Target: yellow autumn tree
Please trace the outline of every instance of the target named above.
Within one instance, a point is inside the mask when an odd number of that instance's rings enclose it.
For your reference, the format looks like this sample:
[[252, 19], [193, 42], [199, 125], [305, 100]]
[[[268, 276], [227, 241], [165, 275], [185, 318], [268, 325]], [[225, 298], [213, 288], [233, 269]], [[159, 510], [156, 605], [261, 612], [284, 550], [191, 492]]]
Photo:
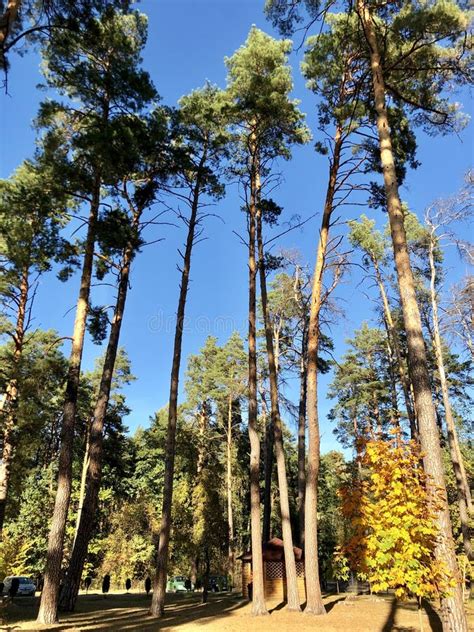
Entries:
[[423, 470], [420, 449], [416, 442], [403, 440], [399, 432], [395, 432], [392, 440], [368, 441], [361, 459], [361, 472], [351, 486], [342, 489], [343, 512], [350, 525], [350, 534], [343, 550], [349, 560], [352, 570], [366, 575], [374, 592], [393, 589], [397, 598], [405, 598], [410, 596], [432, 598], [447, 594], [454, 581], [444, 564], [435, 560], [434, 551], [438, 530], [435, 518], [440, 503], [438, 491], [432, 485], [428, 486], [426, 476]]

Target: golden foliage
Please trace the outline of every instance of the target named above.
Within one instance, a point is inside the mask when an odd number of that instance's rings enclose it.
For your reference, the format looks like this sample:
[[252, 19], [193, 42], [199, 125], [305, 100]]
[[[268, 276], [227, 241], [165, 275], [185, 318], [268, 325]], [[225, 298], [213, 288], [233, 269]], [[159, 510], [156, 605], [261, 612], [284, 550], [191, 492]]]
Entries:
[[434, 559], [434, 551], [438, 534], [436, 515], [440, 500], [440, 492], [428, 483], [422, 467], [422, 457], [419, 446], [414, 441], [404, 441], [398, 432], [390, 441], [376, 440], [367, 442], [361, 461], [363, 475], [341, 490], [344, 515], [350, 520], [351, 534], [343, 550], [350, 562], [352, 569], [367, 576], [374, 592], [394, 589], [396, 596], [400, 598], [411, 596], [431, 598], [446, 594], [454, 584], [445, 565]]

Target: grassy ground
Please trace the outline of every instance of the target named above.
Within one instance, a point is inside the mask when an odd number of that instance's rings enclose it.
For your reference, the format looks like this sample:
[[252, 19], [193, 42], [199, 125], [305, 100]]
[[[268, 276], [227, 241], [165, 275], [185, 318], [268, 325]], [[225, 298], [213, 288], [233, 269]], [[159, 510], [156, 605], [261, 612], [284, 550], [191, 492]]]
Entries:
[[[396, 603], [391, 597], [376, 597], [362, 596], [354, 598], [343, 594], [324, 597], [328, 615], [316, 620], [309, 615], [287, 612], [283, 604], [269, 603], [270, 616], [257, 618], [252, 617], [249, 604], [233, 596], [212, 594], [208, 604], [201, 604], [199, 594], [169, 595], [165, 614], [161, 620], [153, 620], [147, 615], [151, 598], [141, 593], [111, 593], [105, 598], [96, 592], [79, 597], [76, 613], [69, 615], [61, 615], [59, 624], [52, 626], [37, 626], [34, 621], [39, 602], [38, 598], [18, 598], [8, 608], [7, 620], [0, 630], [4, 632], [18, 630], [66, 630], [70, 632], [89, 631], [153, 631], [168, 632], [176, 630], [180, 632], [312, 632], [316, 629], [320, 632], [417, 632], [421, 631], [419, 615], [414, 602]], [[422, 615], [423, 632], [441, 632], [441, 623], [436, 609], [429, 605]], [[471, 629], [474, 630], [474, 605], [472, 601], [468, 609]]]

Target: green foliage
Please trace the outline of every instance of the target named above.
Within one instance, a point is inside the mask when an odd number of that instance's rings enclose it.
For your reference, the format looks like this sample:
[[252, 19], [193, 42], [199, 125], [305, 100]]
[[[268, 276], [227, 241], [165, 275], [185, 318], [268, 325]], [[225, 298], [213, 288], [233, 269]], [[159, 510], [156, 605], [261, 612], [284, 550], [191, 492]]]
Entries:
[[181, 186], [193, 186], [199, 176], [201, 192], [217, 199], [221, 198], [224, 194], [224, 187], [222, 181], [224, 159], [228, 158], [230, 137], [227, 127], [229, 114], [229, 101], [227, 93], [207, 82], [204, 87], [200, 88], [181, 98], [174, 122], [173, 135], [177, 148], [176, 158], [177, 162], [177, 184]]
[[39, 471], [34, 471], [25, 477], [25, 471], [23, 468], [22, 489], [18, 512], [14, 520], [9, 522], [4, 528], [2, 540], [0, 544], [0, 575], [5, 576], [15, 574], [23, 574], [31, 576], [35, 576], [43, 572], [48, 541], [49, 525], [45, 517], [51, 515], [54, 502], [53, 486], [54, 482], [54, 469], [50, 467]]
[[347, 466], [343, 456], [340, 452], [332, 451], [321, 455], [318, 481], [318, 538], [319, 562], [323, 573], [327, 580], [333, 577], [343, 580], [343, 576], [337, 577], [334, 573], [334, 566], [336, 554], [344, 542], [347, 525], [342, 518], [342, 506], [339, 490], [348, 479]]
[[61, 230], [68, 221], [67, 211], [69, 207], [70, 200], [61, 183], [57, 182], [53, 171], [39, 161], [25, 161], [8, 180], [0, 180], [0, 256], [2, 264], [0, 271], [0, 290], [2, 302], [8, 304], [17, 295], [23, 274], [28, 277], [46, 272], [51, 269], [54, 262], [61, 262], [74, 266], [76, 251], [61, 235]]
[[[262, 221], [267, 224], [271, 226], [277, 225], [280, 216], [283, 210], [274, 200], [270, 199], [261, 199], [258, 204], [260, 212], [262, 216]], [[266, 267], [266, 269], [272, 269], [267, 267]]]
[[292, 45], [289, 40], [278, 41], [253, 26], [245, 43], [231, 57], [224, 59], [228, 70], [227, 90], [231, 103], [231, 117], [236, 127], [237, 140], [242, 144], [241, 150], [244, 154], [241, 160], [245, 162], [245, 153], [248, 149], [248, 138], [253, 135], [255, 147], [258, 152], [260, 168], [264, 167], [267, 163], [277, 157], [290, 158], [290, 145], [304, 143], [309, 140], [309, 132], [303, 121], [303, 116], [298, 109], [298, 102], [288, 97], [293, 87], [290, 67], [287, 60]]
[[[323, 129], [331, 124], [339, 124], [348, 132], [355, 132], [370, 116], [365, 99], [360, 97], [368, 80], [361, 71], [361, 56], [358, 19], [355, 15], [339, 14], [329, 14], [327, 19], [328, 29], [324, 32], [307, 39], [304, 59], [301, 66], [302, 75], [307, 79], [307, 87], [320, 98], [317, 105], [319, 124]], [[320, 151], [323, 146], [317, 145]]]
[[[7, 37], [2, 41], [0, 49], [0, 70], [7, 72], [10, 66], [8, 55], [9, 51], [16, 48], [16, 52], [21, 55], [26, 42], [30, 44], [44, 43], [51, 34], [60, 29], [68, 33], [76, 33], [85, 32], [98, 13], [108, 7], [115, 7], [127, 10], [130, 0], [49, 0], [45, 2], [37, 0], [22, 0], [19, 13], [14, 21], [8, 24]], [[3, 27], [4, 12], [6, 3], [0, 0], [0, 16]]]
[[341, 581], [347, 581], [350, 576], [350, 570], [348, 558], [343, 554], [340, 547], [336, 547], [333, 552], [332, 565], [333, 575], [336, 580]]
[[375, 229], [376, 220], [371, 220], [364, 214], [357, 220], [352, 220], [347, 223], [350, 229], [349, 238], [349, 242], [355, 247], [360, 249], [364, 255], [364, 263], [367, 267], [371, 263], [381, 267], [385, 262], [387, 257], [387, 249], [389, 245], [385, 236], [380, 231]]
[[[162, 146], [163, 120], [161, 113], [142, 118], [157, 95], [148, 74], [140, 68], [142, 50], [146, 41], [147, 21], [145, 15], [135, 12], [126, 14], [109, 8], [91, 19], [87, 31], [78, 33], [56, 31], [43, 51], [43, 71], [48, 88], [54, 88], [64, 101], [48, 100], [41, 103], [37, 124], [42, 132], [41, 142], [44, 152], [41, 163], [51, 168], [58, 183], [81, 203], [96, 204], [97, 190], [101, 188], [101, 195], [117, 198], [117, 191], [123, 191], [124, 178], [136, 184], [132, 175], [139, 171], [143, 180], [144, 163], [150, 168], [151, 159], [158, 172], [157, 145]], [[105, 255], [98, 267], [98, 276], [103, 276], [107, 270], [103, 263], [122, 251], [131, 239], [136, 250], [142, 242], [130, 226], [130, 204], [126, 204], [128, 214], [117, 204], [102, 210], [95, 235]], [[131, 203], [146, 192], [145, 200], [148, 204], [154, 199], [148, 179], [145, 184], [133, 186], [133, 190], [124, 189]], [[68, 265], [61, 276], [67, 279], [72, 269]]]
[[328, 391], [328, 396], [337, 401], [328, 417], [337, 424], [334, 432], [343, 445], [359, 449], [362, 442], [367, 439], [383, 436], [393, 421], [393, 413], [390, 392], [390, 362], [387, 354], [386, 335], [382, 330], [370, 327], [364, 322], [361, 329], [357, 330], [353, 339], [348, 341], [350, 347], [335, 370], [334, 378]]
[[[235, 480], [240, 480], [239, 464], [236, 458], [236, 447], [241, 440], [240, 415], [236, 415], [236, 410], [240, 410], [240, 401], [245, 392], [246, 378], [246, 356], [240, 336], [234, 332], [225, 345], [219, 347], [215, 338], [209, 337], [199, 355], [189, 357], [186, 387], [190, 419], [195, 428], [194, 444], [196, 448], [197, 467], [195, 477], [191, 484], [192, 490], [192, 543], [198, 555], [202, 556], [205, 550], [215, 560], [224, 558], [228, 540], [225, 487], [226, 443], [231, 431], [232, 445], [232, 466], [234, 482], [233, 507], [239, 508], [239, 495], [237, 489], [241, 483], [235, 485]], [[229, 412], [231, 416], [229, 430]], [[241, 521], [237, 517], [236, 524]]]
[[28, 344], [25, 345], [21, 359], [17, 367], [13, 367], [13, 345], [10, 341], [0, 347], [0, 392], [4, 392], [13, 371], [17, 371], [18, 383], [21, 395], [16, 408], [16, 426], [14, 440], [16, 445], [15, 456], [15, 465], [12, 469], [10, 484], [11, 495], [6, 515], [13, 517], [18, 514], [21, 494], [24, 487], [25, 472], [29, 472], [39, 464], [46, 467], [52, 459], [51, 446], [54, 441], [50, 434], [57, 420], [58, 410], [63, 393], [67, 364], [58, 344], [59, 338], [58, 333], [53, 330], [47, 331], [35, 330], [28, 333]]
[[[421, 124], [428, 132], [446, 132], [465, 124], [466, 120], [459, 112], [459, 103], [449, 101], [448, 95], [471, 82], [470, 65], [472, 59], [470, 50], [466, 43], [466, 36], [471, 18], [471, 13], [455, 0], [445, 0], [427, 3], [413, 0], [401, 3], [377, 4], [367, 3], [373, 22], [381, 54], [382, 68], [387, 92], [395, 104], [395, 109], [402, 111], [407, 123]], [[315, 24], [319, 9], [324, 8], [324, 19], [330, 24], [339, 18], [327, 13], [332, 4], [323, 4], [316, 0], [266, 0], [266, 13], [283, 34], [290, 34], [305, 18], [309, 24]], [[369, 69], [370, 53], [368, 44], [362, 33], [362, 24], [357, 22], [355, 7], [350, 3], [344, 3], [342, 22], [354, 24], [354, 28], [347, 35], [348, 45], [359, 51], [362, 74]], [[367, 82], [366, 90], [371, 92], [360, 95], [362, 99], [371, 98], [372, 86]]]
[[[454, 0], [428, 3], [412, 2], [381, 4], [365, 3], [370, 14], [380, 50], [381, 66], [387, 97], [387, 114], [389, 121], [398, 182], [402, 183], [406, 175], [407, 165], [415, 169], [420, 165], [415, 157], [417, 144], [414, 127], [420, 125], [429, 133], [444, 133], [464, 127], [468, 119], [461, 111], [458, 103], [450, 98], [452, 93], [471, 82], [472, 51], [466, 43], [471, 14]], [[305, 21], [311, 26], [324, 16], [325, 29], [316, 29], [318, 34], [308, 39], [306, 53], [302, 68], [310, 89], [322, 97], [318, 108], [320, 123], [323, 128], [332, 121], [347, 126], [347, 132], [359, 134], [359, 144], [353, 144], [354, 153], [364, 158], [359, 167], [365, 173], [373, 172], [381, 174], [380, 150], [376, 137], [373, 90], [370, 65], [370, 48], [355, 6], [351, 3], [338, 4], [322, 3], [317, 0], [266, 0], [266, 14], [285, 36], [294, 31], [300, 22]], [[369, 202], [372, 206], [386, 208], [384, 189], [376, 180], [368, 185], [371, 194]], [[317, 140], [316, 151], [324, 150], [324, 145]], [[343, 12], [330, 13], [331, 7]], [[361, 134], [357, 128], [361, 125], [365, 128]]]
[[246, 357], [242, 339], [238, 333], [234, 332], [224, 346], [218, 347], [216, 338], [208, 337], [199, 355], [189, 357], [188, 362], [186, 389], [188, 397], [188, 404], [195, 407], [200, 405], [205, 399], [214, 400], [221, 416], [225, 415], [226, 407], [229, 397], [234, 401], [239, 399], [245, 394], [246, 380]]
[[152, 565], [153, 555], [153, 546], [149, 531], [143, 529], [143, 522], [139, 523], [141, 517], [142, 521], [150, 519], [156, 521], [150, 507], [147, 508], [143, 505], [138, 505], [135, 503], [122, 505], [120, 514], [112, 519], [110, 534], [102, 541], [102, 548], [104, 554], [100, 569], [100, 574], [105, 573], [111, 576], [114, 585], [123, 586], [128, 577], [134, 580], [143, 580], [147, 575]]
[[[83, 105], [90, 113], [92, 123], [97, 112], [102, 112], [108, 101], [112, 107], [120, 105], [121, 111], [132, 112], [139, 111], [156, 96], [148, 75], [145, 71], [138, 68], [141, 62], [141, 52], [146, 42], [147, 32], [147, 17], [137, 11], [125, 13], [107, 7], [100, 15], [90, 20], [87, 31], [78, 33], [61, 31], [55, 32], [43, 50], [44, 59], [43, 72], [48, 85], [55, 88], [59, 93]], [[51, 113], [59, 105], [53, 103], [46, 108]], [[112, 128], [109, 133], [117, 131]]]

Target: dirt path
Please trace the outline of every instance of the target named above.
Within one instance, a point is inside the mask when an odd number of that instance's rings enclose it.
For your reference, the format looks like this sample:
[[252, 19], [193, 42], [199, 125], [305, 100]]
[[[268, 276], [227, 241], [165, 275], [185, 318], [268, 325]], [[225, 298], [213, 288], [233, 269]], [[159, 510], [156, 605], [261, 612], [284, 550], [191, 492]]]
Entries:
[[[9, 608], [8, 624], [0, 627], [1, 632], [20, 630], [66, 630], [70, 632], [95, 631], [119, 631], [201, 632], [295, 632], [358, 632], [420, 632], [419, 616], [414, 602], [398, 603], [388, 597], [372, 597], [364, 596], [353, 598], [346, 595], [332, 595], [325, 598], [328, 616], [315, 618], [301, 614], [287, 612], [282, 604], [269, 603], [270, 616], [258, 618], [251, 617], [249, 604], [231, 596], [212, 595], [208, 604], [199, 604], [199, 595], [176, 595], [170, 596], [164, 617], [159, 621], [151, 619], [147, 615], [150, 598], [138, 593], [125, 594], [115, 593], [105, 598], [98, 594], [82, 595], [78, 602], [77, 613], [61, 616], [61, 622], [54, 626], [37, 626], [34, 622], [39, 599], [19, 599]], [[441, 623], [435, 608], [429, 605], [422, 616], [424, 632], [441, 632]], [[474, 632], [474, 602], [468, 607], [471, 628]]]

